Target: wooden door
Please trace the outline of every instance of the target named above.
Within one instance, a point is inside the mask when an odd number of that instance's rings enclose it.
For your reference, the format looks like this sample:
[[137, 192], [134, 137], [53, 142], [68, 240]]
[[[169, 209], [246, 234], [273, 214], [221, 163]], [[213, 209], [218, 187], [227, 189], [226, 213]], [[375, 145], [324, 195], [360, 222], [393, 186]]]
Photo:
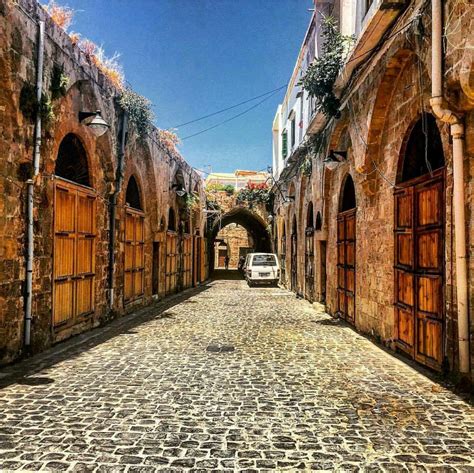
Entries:
[[294, 291], [298, 290], [297, 289], [297, 236], [294, 232], [291, 236], [291, 289]]
[[168, 230], [166, 237], [166, 259], [165, 282], [165, 293], [166, 295], [175, 293], [177, 290], [177, 281], [178, 269], [177, 265], [178, 261], [177, 240], [177, 233]]
[[142, 211], [127, 207], [125, 211], [125, 230], [124, 249], [125, 253], [124, 270], [124, 302], [127, 303], [142, 297], [144, 293], [144, 214]]
[[355, 324], [355, 289], [356, 267], [355, 249], [356, 247], [356, 209], [352, 209], [338, 214], [337, 223], [337, 261], [338, 303], [338, 311], [344, 319], [352, 324]]
[[395, 192], [395, 287], [396, 333], [397, 345], [419, 362], [439, 370], [443, 359], [444, 319], [443, 284], [444, 267], [443, 263], [444, 239], [444, 186], [443, 171], [437, 171], [433, 177], [429, 176], [409, 181], [403, 188]]
[[161, 250], [161, 246], [160, 242], [153, 242], [152, 265], [152, 295], [159, 295], [160, 291], [160, 266], [161, 260], [160, 256]]
[[59, 328], [75, 324], [80, 317], [90, 315], [94, 310], [95, 247], [95, 213], [96, 199], [94, 190], [56, 178], [54, 194], [53, 294], [53, 328]]
[[305, 296], [310, 302], [314, 301], [314, 232], [313, 228], [307, 228], [305, 236]]
[[224, 268], [225, 266], [225, 258], [227, 254], [227, 250], [218, 249], [218, 268]]
[[186, 234], [183, 238], [183, 288], [187, 288], [191, 287], [192, 283], [192, 239], [191, 235]]
[[209, 276], [209, 259], [208, 242], [207, 238], [203, 237], [201, 241], [202, 243], [202, 264], [203, 266], [202, 281], [206, 280]]
[[280, 260], [281, 280], [282, 284], [286, 286], [286, 238], [284, 235], [281, 240], [281, 249]]

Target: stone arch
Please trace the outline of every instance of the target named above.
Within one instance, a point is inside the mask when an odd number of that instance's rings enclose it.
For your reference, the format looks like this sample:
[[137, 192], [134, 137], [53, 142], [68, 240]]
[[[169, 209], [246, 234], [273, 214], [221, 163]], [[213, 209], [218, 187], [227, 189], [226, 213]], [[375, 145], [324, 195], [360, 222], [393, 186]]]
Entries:
[[214, 246], [215, 240], [220, 230], [232, 223], [236, 223], [246, 229], [253, 239], [255, 246], [255, 251], [260, 252], [271, 252], [272, 248], [271, 236], [267, 230], [265, 221], [256, 213], [244, 207], [235, 207], [226, 213], [219, 219], [215, 221], [210, 229], [208, 242], [210, 254], [209, 262], [214, 265]]
[[319, 210], [316, 215], [315, 226], [315, 231], [319, 231], [322, 230], [322, 218], [321, 213]]
[[75, 133], [68, 133], [61, 141], [59, 147], [55, 164], [54, 174], [57, 176], [76, 183], [90, 187], [92, 187], [87, 153], [81, 140]]
[[435, 118], [432, 114], [424, 113], [414, 120], [408, 130], [402, 144], [398, 165], [396, 181], [398, 183], [405, 182], [444, 167], [445, 163], [442, 140]]
[[387, 115], [387, 107], [392, 101], [393, 95], [403, 71], [409, 62], [415, 59], [416, 55], [413, 50], [403, 48], [395, 52], [387, 62], [385, 70], [379, 83], [375, 100], [368, 119], [367, 144], [365, 155], [361, 157], [360, 162], [356, 163], [356, 169], [362, 172], [370, 172], [372, 167], [371, 160], [377, 160], [380, 153], [381, 143]]
[[309, 201], [307, 210], [306, 219], [306, 227], [307, 229], [312, 228], [314, 228], [314, 213], [313, 202], [311, 201]]
[[129, 179], [127, 184], [125, 200], [126, 204], [135, 209], [140, 210], [144, 210], [142, 202], [143, 201], [142, 197], [142, 193], [139, 185], [134, 175], [132, 175]]
[[167, 229], [170, 231], [176, 231], [177, 228], [176, 215], [174, 208], [170, 206], [168, 212], [168, 222]]
[[339, 197], [339, 212], [344, 212], [348, 210], [353, 209], [357, 207], [357, 203], [354, 182], [351, 175], [348, 173], [343, 180]]

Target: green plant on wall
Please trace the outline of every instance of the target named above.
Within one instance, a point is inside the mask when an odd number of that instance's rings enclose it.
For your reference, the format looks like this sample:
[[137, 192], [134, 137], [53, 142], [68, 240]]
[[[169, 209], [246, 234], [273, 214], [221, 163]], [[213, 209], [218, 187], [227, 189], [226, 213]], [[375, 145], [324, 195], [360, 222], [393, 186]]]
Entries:
[[330, 118], [331, 117], [339, 118], [340, 114], [340, 101], [334, 92], [334, 85], [339, 74], [343, 66], [348, 47], [353, 42], [353, 38], [340, 33], [337, 20], [330, 16], [323, 19], [321, 32], [323, 40], [321, 55], [315, 59], [306, 71], [299, 83], [308, 93], [310, 97], [315, 97], [318, 109], [325, 115]]
[[188, 212], [194, 211], [199, 209], [200, 200], [199, 195], [195, 192], [191, 192], [193, 193], [187, 193], [185, 197], [185, 206]]
[[67, 88], [69, 84], [69, 78], [64, 72], [64, 68], [57, 65], [54, 65], [52, 72], [51, 79], [51, 84], [50, 88], [52, 101], [60, 97], [65, 96], [67, 92]]
[[119, 99], [119, 103], [123, 110], [128, 113], [129, 121], [137, 133], [140, 138], [145, 138], [147, 134], [151, 131], [153, 125], [154, 115], [151, 109], [152, 104], [148, 99], [135, 92], [129, 88], [123, 90]]
[[43, 93], [42, 94], [40, 103], [38, 103], [36, 95], [36, 89], [33, 85], [26, 83], [22, 88], [20, 94], [19, 108], [25, 117], [32, 122], [34, 122], [38, 108], [40, 112], [42, 122], [44, 127], [46, 127], [51, 124], [55, 117], [51, 100], [47, 94]]
[[206, 191], [211, 192], [225, 192], [229, 195], [233, 195], [235, 191], [235, 187], [233, 185], [229, 184], [223, 185], [225, 184], [217, 183], [211, 183], [213, 184], [209, 184], [206, 188]]

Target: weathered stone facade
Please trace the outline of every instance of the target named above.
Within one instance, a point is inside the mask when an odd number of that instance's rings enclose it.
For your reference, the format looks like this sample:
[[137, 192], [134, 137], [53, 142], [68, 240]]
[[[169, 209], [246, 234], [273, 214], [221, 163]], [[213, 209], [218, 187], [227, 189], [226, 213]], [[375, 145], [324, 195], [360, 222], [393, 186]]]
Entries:
[[[110, 222], [110, 198], [116, 186], [118, 138], [122, 112], [117, 102], [119, 92], [70, 40], [69, 36], [55, 25], [40, 6], [33, 0], [10, 1], [0, 0], [0, 186], [0, 363], [9, 362], [23, 354], [25, 257], [25, 181], [31, 173], [33, 149], [34, 123], [23, 114], [20, 97], [26, 85], [34, 88], [36, 77], [36, 58], [38, 42], [37, 18], [45, 21], [45, 48], [43, 77], [45, 94], [51, 98], [53, 69], [58, 66], [69, 79], [66, 93], [52, 100], [53, 120], [42, 131], [40, 172], [34, 186], [34, 241], [32, 351], [37, 352], [64, 338], [102, 324], [132, 308], [147, 304], [164, 295], [166, 249], [169, 209], [173, 208], [177, 217], [176, 232], [178, 240], [187, 232], [193, 240], [193, 285], [206, 278], [205, 220], [198, 208], [189, 217], [171, 185], [178, 179], [188, 193], [196, 192], [201, 202], [205, 201], [201, 178], [180, 156], [162, 145], [155, 129], [144, 139], [139, 139], [133, 129], [129, 130], [125, 151], [123, 185], [120, 191], [116, 208], [113, 280], [115, 291], [111, 302], [109, 278]], [[54, 281], [55, 209], [55, 188], [62, 179], [57, 176], [56, 162], [61, 142], [72, 133], [85, 151], [88, 191], [95, 203], [93, 246], [93, 310], [66, 328], [54, 327], [52, 322]], [[140, 241], [143, 245], [143, 284], [141, 294], [128, 304], [124, 303], [126, 193], [132, 175], [137, 184], [144, 230]], [[99, 110], [111, 126], [108, 132], [98, 138], [77, 119], [80, 111]], [[199, 263], [196, 258], [198, 245], [200, 254]], [[190, 219], [190, 224], [184, 225], [184, 219]]]
[[[237, 269], [240, 255], [245, 254], [247, 250], [253, 249], [254, 244], [251, 236], [245, 228], [237, 224], [230, 224], [220, 230], [216, 237], [216, 244], [220, 242], [225, 243], [226, 251], [229, 257], [229, 269]], [[214, 268], [223, 267], [217, 259]]]
[[[340, 313], [338, 299], [338, 270], [342, 265], [338, 258], [338, 225], [345, 186], [348, 179], [353, 181], [355, 192], [355, 328], [393, 349], [397, 348], [397, 313], [394, 304], [400, 295], [396, 293], [395, 245], [396, 192], [404, 188], [403, 172], [410, 136], [423, 113], [438, 128], [444, 157], [442, 202], [440, 202], [443, 277], [442, 298], [443, 368], [456, 372], [458, 365], [458, 342], [453, 217], [453, 149], [448, 125], [433, 116], [430, 104], [431, 92], [431, 25], [430, 2], [408, 2], [410, 6], [402, 12], [389, 30], [390, 34], [363, 62], [353, 73], [346, 88], [341, 92], [342, 116], [328, 124], [326, 146], [318, 156], [312, 156], [312, 172], [310, 177], [304, 176], [300, 166], [305, 156], [295, 154], [282, 174], [279, 185], [283, 192], [276, 200], [276, 228], [279, 253], [286, 261], [285, 284], [304, 295], [307, 284], [305, 273], [308, 251], [304, 246], [307, 236], [312, 234], [311, 249], [314, 254], [314, 300], [325, 301], [329, 314]], [[446, 97], [452, 109], [461, 115], [465, 126], [465, 174], [467, 254], [471, 255], [474, 241], [473, 206], [474, 102], [472, 92], [472, 52], [474, 9], [469, 3], [447, 0], [444, 4], [446, 46], [444, 58], [444, 85]], [[469, 278], [471, 368], [474, 364], [472, 307], [474, 303], [473, 260], [468, 258]], [[347, 152], [347, 157], [332, 170], [324, 166], [323, 160], [332, 150]], [[297, 286], [292, 283], [292, 246], [291, 237], [294, 220], [296, 222], [297, 254]], [[308, 207], [311, 202], [313, 222], [308, 224]]]

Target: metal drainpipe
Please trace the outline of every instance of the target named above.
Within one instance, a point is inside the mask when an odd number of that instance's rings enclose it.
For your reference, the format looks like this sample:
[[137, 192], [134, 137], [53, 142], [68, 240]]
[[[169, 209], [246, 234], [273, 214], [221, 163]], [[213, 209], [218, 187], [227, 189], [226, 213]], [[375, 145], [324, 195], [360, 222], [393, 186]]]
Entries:
[[115, 287], [114, 280], [115, 254], [115, 239], [116, 227], [115, 223], [116, 217], [116, 211], [118, 196], [120, 194], [123, 182], [124, 174], [124, 161], [126, 138], [128, 127], [128, 115], [124, 110], [122, 117], [122, 122], [117, 166], [116, 175], [115, 188], [110, 200], [110, 227], [109, 250], [109, 287], [110, 291], [109, 298], [109, 308], [113, 310], [114, 298], [114, 291]]
[[36, 91], [37, 104], [34, 141], [33, 177], [27, 181], [27, 227], [26, 244], [27, 248], [26, 255], [25, 301], [25, 316], [24, 343], [26, 347], [29, 347], [31, 342], [31, 323], [32, 319], [33, 279], [34, 241], [34, 223], [33, 219], [34, 201], [34, 190], [35, 182], [39, 174], [41, 143], [41, 110], [40, 106], [41, 102], [43, 81], [44, 45], [44, 21], [40, 20], [38, 23], [38, 37]]
[[453, 186], [455, 249], [456, 257], [456, 281], [458, 321], [459, 369], [460, 373], [469, 373], [470, 364], [469, 355], [469, 326], [468, 303], [467, 276], [465, 219], [464, 174], [463, 164], [464, 158], [464, 126], [460, 118], [452, 111], [444, 105], [442, 89], [442, 0], [432, 0], [432, 97], [429, 102], [436, 117], [450, 125], [450, 132], [453, 139]]

